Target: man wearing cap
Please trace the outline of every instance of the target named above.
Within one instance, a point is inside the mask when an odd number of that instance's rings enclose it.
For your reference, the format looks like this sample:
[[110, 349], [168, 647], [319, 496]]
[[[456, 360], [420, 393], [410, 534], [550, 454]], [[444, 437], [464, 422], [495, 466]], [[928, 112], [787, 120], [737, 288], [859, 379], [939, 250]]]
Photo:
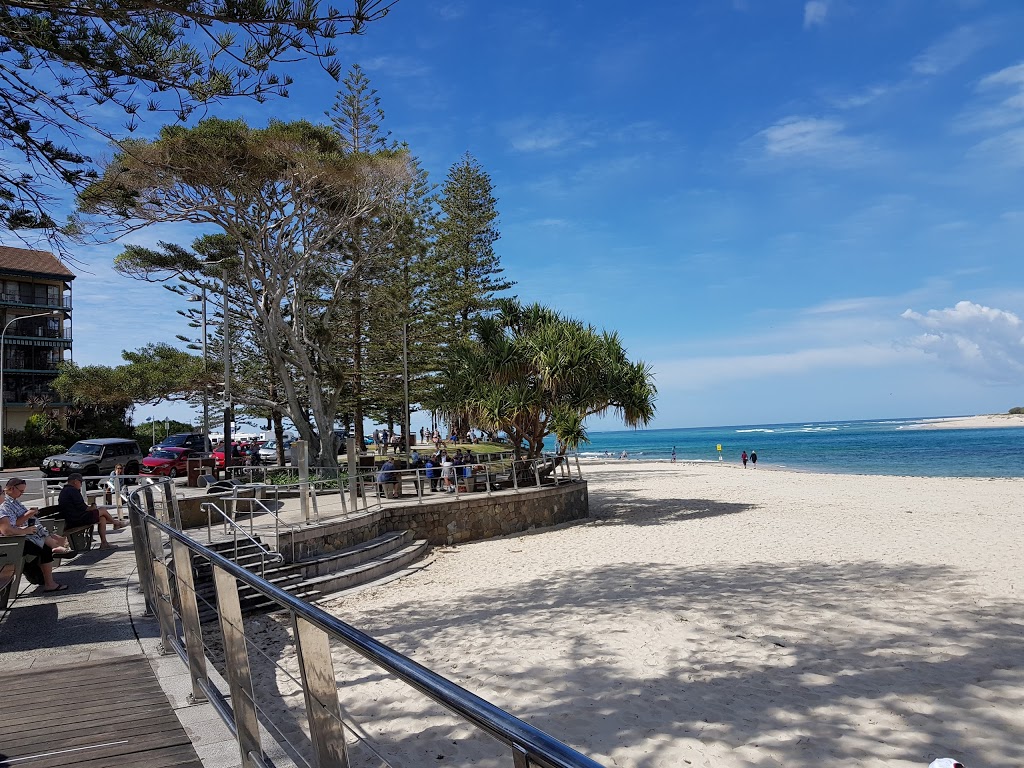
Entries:
[[111, 549], [106, 537], [106, 524], [112, 524], [115, 530], [120, 530], [125, 524], [114, 519], [107, 510], [86, 503], [81, 492], [84, 477], [79, 473], [73, 473], [68, 476], [67, 482], [61, 490], [58, 499], [58, 509], [57, 517], [63, 518], [69, 528], [82, 526], [97, 525], [100, 538], [100, 549]]

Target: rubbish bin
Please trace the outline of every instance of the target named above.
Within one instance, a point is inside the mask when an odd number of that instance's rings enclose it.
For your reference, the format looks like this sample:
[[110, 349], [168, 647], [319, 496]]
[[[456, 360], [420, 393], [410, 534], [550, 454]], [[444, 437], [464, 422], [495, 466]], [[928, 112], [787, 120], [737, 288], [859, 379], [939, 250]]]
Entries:
[[210, 457], [208, 458], [191, 458], [187, 459], [187, 487], [198, 487], [198, 477], [208, 474], [217, 475], [215, 458]]

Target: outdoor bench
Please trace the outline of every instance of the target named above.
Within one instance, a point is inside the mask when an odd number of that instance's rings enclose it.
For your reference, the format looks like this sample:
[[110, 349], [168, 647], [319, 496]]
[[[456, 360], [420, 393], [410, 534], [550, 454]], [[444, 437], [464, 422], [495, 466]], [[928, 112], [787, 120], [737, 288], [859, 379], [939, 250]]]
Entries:
[[52, 533], [67, 537], [69, 546], [75, 555], [90, 550], [94, 541], [95, 525], [91, 524], [66, 528], [63, 521], [55, 518], [60, 509], [58, 504], [39, 508], [38, 518]]
[[24, 537], [4, 537], [8, 540], [0, 539], [0, 610], [5, 609], [11, 597], [16, 594], [23, 564]]

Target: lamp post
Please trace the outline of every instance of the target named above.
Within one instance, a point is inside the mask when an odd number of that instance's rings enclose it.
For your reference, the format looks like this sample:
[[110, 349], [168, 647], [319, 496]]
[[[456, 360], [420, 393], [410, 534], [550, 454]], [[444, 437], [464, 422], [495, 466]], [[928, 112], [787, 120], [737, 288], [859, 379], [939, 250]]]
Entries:
[[0, 334], [0, 469], [4, 469], [3, 460], [3, 437], [5, 426], [6, 402], [3, 393], [3, 378], [5, 365], [4, 352], [5, 339], [8, 328], [14, 323], [20, 320], [24, 320], [39, 317], [48, 317], [61, 315], [63, 311], [55, 309], [47, 312], [19, 316], [14, 318], [7, 322]]

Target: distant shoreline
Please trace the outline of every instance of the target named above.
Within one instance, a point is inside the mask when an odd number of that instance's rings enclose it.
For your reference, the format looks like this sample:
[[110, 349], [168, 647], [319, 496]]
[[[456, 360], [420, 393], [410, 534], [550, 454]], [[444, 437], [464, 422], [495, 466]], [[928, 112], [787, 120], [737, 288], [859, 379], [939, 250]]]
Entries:
[[988, 414], [963, 417], [952, 417], [929, 419], [925, 419], [920, 423], [899, 427], [900, 429], [917, 430], [960, 429], [993, 428], [1001, 428], [1024, 427], [1024, 414]]

